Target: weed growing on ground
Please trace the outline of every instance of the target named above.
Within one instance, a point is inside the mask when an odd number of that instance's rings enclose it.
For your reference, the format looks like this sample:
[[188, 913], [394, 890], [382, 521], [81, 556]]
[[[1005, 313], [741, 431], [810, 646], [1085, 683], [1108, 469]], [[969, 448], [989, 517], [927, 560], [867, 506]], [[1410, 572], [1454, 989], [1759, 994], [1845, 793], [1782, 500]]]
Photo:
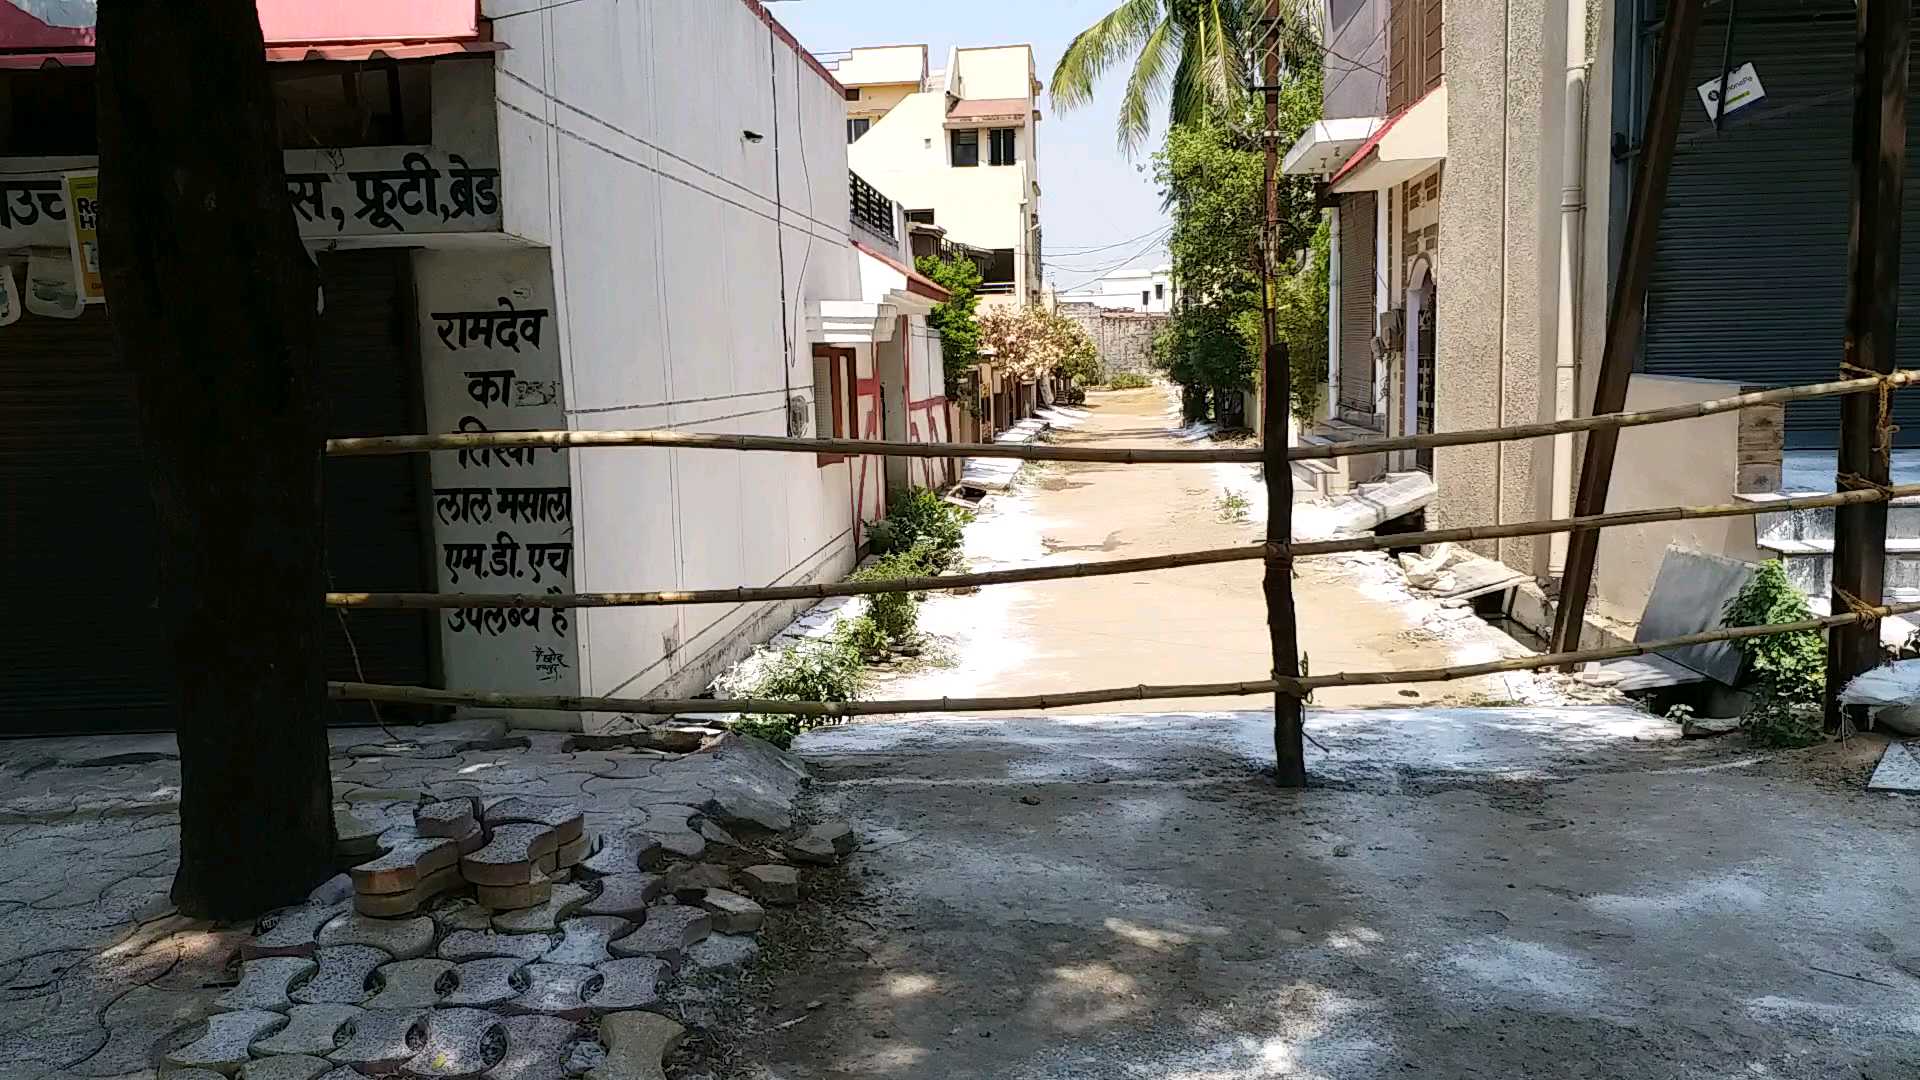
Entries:
[[[864, 659], [860, 643], [855, 640], [854, 619], [826, 639], [804, 641], [769, 657], [742, 682], [722, 686], [725, 695], [755, 699], [842, 702], [857, 700], [865, 684]], [[743, 717], [732, 726], [736, 733], [758, 737], [784, 749], [803, 731], [834, 722], [830, 718], [784, 714], [751, 714]]]
[[1229, 491], [1217, 501], [1218, 519], [1224, 522], [1243, 523], [1247, 521], [1250, 504], [1246, 498], [1237, 492]]
[[[1798, 631], [1735, 641], [1744, 658], [1742, 686], [1753, 694], [1757, 702], [1742, 722], [1755, 744], [1787, 748], [1807, 746], [1823, 740], [1823, 707], [1827, 651], [1825, 637], [1817, 631]], [[1809, 620], [1814, 617], [1805, 600], [1789, 582], [1778, 559], [1763, 563], [1745, 587], [1725, 606], [1723, 624], [1728, 627], [1779, 625]]]
[[1147, 375], [1131, 372], [1124, 372], [1113, 375], [1107, 384], [1108, 389], [1117, 390], [1143, 389], [1153, 385], [1152, 381]]

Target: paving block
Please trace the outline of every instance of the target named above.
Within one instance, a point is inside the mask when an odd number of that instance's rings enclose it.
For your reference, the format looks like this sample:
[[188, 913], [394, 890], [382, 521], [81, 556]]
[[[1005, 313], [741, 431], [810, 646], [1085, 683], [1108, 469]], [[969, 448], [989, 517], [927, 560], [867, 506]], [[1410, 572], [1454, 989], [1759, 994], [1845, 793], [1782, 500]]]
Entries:
[[316, 961], [305, 957], [291, 956], [275, 956], [244, 961], [241, 966], [241, 976], [238, 983], [214, 1002], [221, 1010], [242, 1010], [251, 1009], [284, 1010], [291, 1004], [287, 993], [293, 984], [310, 976], [317, 970]]
[[829, 865], [852, 853], [858, 846], [857, 836], [851, 824], [844, 820], [833, 820], [816, 824], [784, 846], [787, 856], [794, 861], [819, 865]]
[[613, 959], [608, 947], [613, 939], [625, 936], [634, 926], [627, 918], [616, 916], [592, 916], [565, 919], [560, 926], [564, 938], [541, 958], [543, 963], [564, 965], [593, 966]]
[[422, 1010], [401, 1010], [397, 1011], [368, 1011], [355, 1025], [352, 1036], [347, 1043], [328, 1055], [328, 1059], [338, 1065], [351, 1066], [363, 1073], [376, 1074], [396, 1072], [419, 1052], [426, 1042], [426, 1013]]
[[510, 957], [492, 957], [464, 962], [458, 965], [457, 972], [459, 983], [455, 990], [440, 1001], [443, 1007], [490, 1007], [500, 1005], [517, 998], [529, 988], [530, 981], [523, 973], [528, 961]]
[[610, 943], [610, 950], [618, 957], [657, 957], [677, 969], [684, 959], [686, 948], [707, 937], [711, 930], [710, 916], [698, 908], [679, 905], [650, 908], [646, 921], [632, 933]]
[[793, 867], [775, 864], [765, 864], [749, 867], [739, 872], [738, 879], [749, 895], [763, 903], [779, 906], [789, 906], [799, 903], [799, 872]]
[[334, 812], [335, 830], [335, 857], [344, 861], [360, 862], [376, 857], [381, 853], [379, 838], [389, 825], [364, 807], [359, 810], [339, 809]]
[[667, 882], [663, 875], [638, 871], [612, 874], [598, 880], [598, 894], [579, 909], [581, 915], [612, 916], [641, 920], [648, 905], [667, 893]]
[[561, 921], [569, 917], [590, 898], [589, 890], [574, 884], [557, 884], [552, 887], [550, 899], [535, 907], [498, 913], [492, 918], [495, 930], [510, 933], [553, 932], [557, 930]]
[[[305, 1055], [283, 1055], [256, 1059], [242, 1066], [239, 1072], [240, 1080], [311, 1080], [334, 1068], [332, 1063], [322, 1058]], [[174, 1073], [166, 1080], [176, 1080], [182, 1074]], [[259, 1049], [260, 1044], [255, 1044], [255, 1050]]]
[[523, 885], [530, 881], [540, 860], [554, 853], [562, 841], [551, 827], [539, 823], [515, 823], [493, 824], [490, 840], [486, 845], [460, 858], [461, 874], [474, 885], [497, 886]]
[[584, 833], [574, 840], [562, 843], [555, 852], [556, 869], [564, 870], [577, 866], [593, 853], [595, 837]]
[[576, 1023], [561, 1017], [534, 1014], [521, 1016], [508, 1016], [502, 1021], [508, 1032], [508, 1050], [501, 1062], [483, 1074], [484, 1080], [564, 1080], [568, 1076], [567, 1063], [574, 1047], [588, 1039], [588, 1033]]
[[734, 836], [718, 823], [710, 820], [701, 820], [696, 829], [709, 845], [738, 852], [746, 850], [744, 845]]
[[488, 930], [491, 925], [492, 911], [469, 898], [462, 897], [449, 899], [435, 906], [430, 914], [442, 934], [446, 934], [461, 930]]
[[647, 833], [636, 830], [602, 836], [600, 848], [580, 864], [580, 868], [594, 874], [609, 875], [630, 873], [656, 865], [662, 850], [660, 841]]
[[514, 911], [537, 907], [548, 902], [551, 898], [555, 881], [536, 865], [529, 880], [522, 884], [499, 886], [480, 885], [475, 887], [477, 902], [491, 912]]
[[540, 825], [552, 830], [558, 843], [565, 844], [579, 839], [584, 833], [584, 816], [578, 809], [564, 804], [542, 803], [520, 797], [509, 797], [487, 807], [484, 814], [486, 823], [493, 827], [509, 824], [528, 823]]
[[289, 1024], [274, 1035], [253, 1044], [253, 1052], [257, 1054], [290, 1055], [329, 1055], [346, 1041], [348, 1028], [362, 1016], [364, 1010], [354, 1005], [340, 1004], [295, 1004], [288, 1010]]
[[386, 919], [401, 918], [412, 914], [429, 905], [441, 895], [460, 888], [465, 884], [456, 865], [450, 865], [422, 878], [414, 888], [400, 893], [382, 894], [356, 893], [354, 899], [355, 911], [363, 916]]
[[712, 930], [719, 933], [732, 934], [751, 934], [759, 931], [765, 920], [765, 909], [752, 899], [727, 890], [708, 890], [697, 905], [708, 913]]
[[437, 948], [440, 958], [458, 963], [485, 958], [516, 958], [527, 963], [541, 958], [555, 945], [554, 936], [545, 933], [503, 934], [487, 931], [460, 930], [447, 935]]
[[364, 1007], [370, 1010], [401, 1010], [430, 1008], [457, 988], [458, 978], [455, 964], [440, 959], [415, 959], [386, 964], [378, 970], [380, 990]]
[[472, 1077], [499, 1063], [507, 1054], [509, 1035], [500, 1018], [491, 1013], [469, 1008], [437, 1009], [428, 1015], [425, 1046], [403, 1067], [409, 1077], [434, 1078]]
[[611, 1013], [601, 1019], [601, 1036], [607, 1047], [608, 1057], [604, 1065], [588, 1073], [588, 1080], [664, 1080], [664, 1060], [679, 1046], [687, 1031], [679, 1024], [655, 1013], [640, 1011]]
[[671, 971], [666, 961], [651, 957], [634, 957], [607, 961], [597, 966], [603, 980], [599, 989], [589, 999], [590, 1006], [597, 1012], [619, 1011], [652, 1008], [659, 1004], [662, 985]]
[[289, 995], [292, 1001], [304, 1004], [335, 1004], [358, 1005], [370, 997], [372, 976], [379, 967], [394, 960], [393, 955], [381, 949], [357, 944], [323, 945], [314, 954], [318, 969], [307, 982], [293, 989]]
[[316, 935], [320, 927], [345, 910], [345, 905], [314, 905], [310, 904], [281, 909], [264, 916], [256, 926], [254, 938], [242, 946], [242, 956], [248, 959], [273, 956], [311, 956], [317, 946]]
[[206, 1032], [195, 1041], [164, 1056], [166, 1064], [185, 1069], [206, 1069], [229, 1075], [250, 1059], [249, 1047], [256, 1041], [276, 1031], [287, 1023], [287, 1017], [271, 1011], [251, 1009], [216, 1014], [208, 1019]]
[[401, 919], [373, 918], [357, 914], [343, 914], [323, 926], [317, 936], [320, 946], [352, 944], [371, 946], [389, 954], [392, 959], [403, 960], [425, 956], [431, 948], [436, 935], [433, 919], [423, 916]]
[[667, 889], [683, 903], [696, 903], [705, 892], [712, 889], [731, 890], [735, 888], [733, 873], [723, 866], [707, 863], [690, 863], [677, 866], [669, 870], [665, 876]]
[[223, 1074], [211, 1070], [194, 1068], [194, 1069], [175, 1070], [166, 1074], [166, 1080], [226, 1080]]
[[365, 1075], [352, 1067], [343, 1065], [334, 1068], [330, 1071], [319, 1076], [316, 1080], [365, 1080]]
[[563, 1017], [572, 1020], [585, 1020], [592, 1012], [587, 999], [601, 988], [603, 978], [593, 967], [539, 963], [530, 965], [525, 970], [528, 986], [527, 990], [503, 1007], [504, 1011], [516, 1014], [536, 1013]]
[[462, 857], [454, 841], [432, 837], [421, 837], [399, 843], [379, 857], [355, 867], [350, 870], [357, 894], [384, 895], [403, 893], [414, 889], [432, 874], [455, 864]]
[[457, 840], [466, 836], [481, 821], [476, 800], [469, 796], [426, 804], [415, 811], [415, 828], [419, 835]]

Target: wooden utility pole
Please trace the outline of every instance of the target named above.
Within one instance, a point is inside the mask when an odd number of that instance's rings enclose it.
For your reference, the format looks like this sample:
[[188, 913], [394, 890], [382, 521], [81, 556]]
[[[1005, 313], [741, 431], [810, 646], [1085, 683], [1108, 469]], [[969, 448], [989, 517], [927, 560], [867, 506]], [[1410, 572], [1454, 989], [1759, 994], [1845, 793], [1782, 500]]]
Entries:
[[[1286, 344], [1277, 340], [1274, 283], [1279, 235], [1279, 109], [1281, 0], [1267, 0], [1261, 38], [1260, 76], [1264, 101], [1263, 145], [1265, 164], [1265, 200], [1262, 260], [1262, 382], [1263, 468], [1268, 507], [1264, 582], [1275, 680], [1283, 682], [1300, 674], [1291, 556], [1275, 546], [1291, 543], [1292, 476], [1287, 457], [1290, 378], [1290, 357]], [[1306, 786], [1303, 729], [1303, 701], [1284, 687], [1275, 691], [1274, 732], [1277, 784], [1297, 788]]]
[[100, 252], [117, 349], [135, 375], [139, 422], [159, 528], [158, 606], [170, 639], [181, 769], [180, 858], [171, 897], [184, 915], [230, 920], [299, 901], [333, 870], [333, 835], [322, 657], [321, 427], [312, 366], [318, 281], [289, 207], [275, 111], [254, 0], [117, 0], [99, 5], [97, 82], [100, 165]]
[[[1592, 415], [1622, 412], [1644, 329], [1645, 297], [1654, 261], [1659, 220], [1665, 201], [1681, 111], [1694, 96], [1688, 81], [1704, 0], [1670, 0], [1662, 29], [1657, 70], [1635, 176], [1618, 275], [1610, 308]], [[1569, 535], [1552, 645], [1555, 652], [1573, 652], [1579, 647], [1600, 538], [1598, 530], [1581, 530]], [[1619, 430], [1608, 427], [1588, 434], [1574, 509], [1575, 517], [1605, 513]]]
[[[1858, 0], [1851, 166], [1848, 284], [1844, 343], [1845, 375], [1890, 374], [1895, 370], [1899, 306], [1910, 43], [1908, 0]], [[1887, 502], [1836, 507], [1831, 612], [1839, 615], [1861, 604], [1878, 607], [1883, 596]], [[1886, 393], [1858, 394], [1842, 398], [1837, 487], [1883, 487], [1889, 484], [1892, 446], [1891, 397]], [[1862, 621], [1830, 631], [1827, 673], [1826, 722], [1829, 730], [1839, 730], [1843, 713], [1836, 696], [1853, 677], [1878, 665], [1882, 658], [1878, 622]]]

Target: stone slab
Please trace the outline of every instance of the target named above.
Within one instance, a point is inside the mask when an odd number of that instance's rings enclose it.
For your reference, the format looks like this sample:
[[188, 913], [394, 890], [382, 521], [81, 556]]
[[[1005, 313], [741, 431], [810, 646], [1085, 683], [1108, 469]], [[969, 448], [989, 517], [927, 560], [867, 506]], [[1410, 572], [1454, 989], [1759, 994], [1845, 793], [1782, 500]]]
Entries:
[[663, 875], [644, 872], [628, 872], [608, 875], [598, 881], [599, 893], [579, 909], [580, 914], [595, 916], [616, 916], [641, 921], [647, 906], [667, 893], [667, 882]]
[[485, 820], [488, 825], [496, 828], [501, 825], [527, 823], [543, 826], [553, 832], [558, 844], [570, 843], [580, 838], [584, 831], [584, 817], [578, 809], [566, 804], [546, 803], [519, 797], [509, 797], [489, 805], [485, 810]]
[[478, 905], [492, 912], [513, 911], [534, 908], [546, 903], [552, 898], [554, 879], [536, 864], [531, 871], [530, 880], [520, 884], [500, 886], [479, 885], [475, 887]]
[[402, 893], [414, 889], [434, 873], [455, 864], [461, 857], [458, 847], [453, 841], [434, 837], [421, 837], [399, 843], [379, 857], [352, 868], [350, 872], [357, 892], [361, 894], [382, 895]]
[[707, 937], [711, 930], [710, 915], [697, 908], [679, 905], [669, 905], [650, 909], [646, 922], [629, 935], [611, 942], [610, 949], [618, 958], [655, 956], [677, 969], [684, 959], [686, 948]]
[[344, 914], [322, 926], [317, 939], [321, 946], [352, 944], [372, 946], [385, 952], [397, 961], [424, 957], [431, 949], [435, 936], [433, 919], [423, 916], [400, 919], [373, 918], [357, 914]]
[[709, 914], [711, 927], [714, 932], [728, 934], [751, 934], [760, 930], [765, 921], [765, 910], [760, 904], [749, 898], [729, 891], [716, 889], [707, 891], [697, 905]]
[[288, 996], [289, 989], [297, 982], [305, 979], [317, 970], [317, 964], [312, 959], [296, 956], [275, 956], [243, 961], [239, 983], [216, 1000], [216, 1006], [223, 1010], [244, 1010], [248, 1009], [285, 1010], [291, 1003]]
[[[1720, 628], [1726, 604], [1741, 591], [1755, 572], [1755, 564], [1675, 546], [1667, 548], [1635, 635], [1635, 642], [1661, 640]], [[1663, 651], [1659, 655], [1728, 686], [1737, 685], [1743, 658], [1734, 643], [1722, 641]]]
[[655, 1013], [635, 1011], [609, 1014], [601, 1019], [601, 1034], [608, 1051], [607, 1063], [588, 1074], [589, 1080], [664, 1080], [664, 1060], [679, 1046], [687, 1031], [679, 1024]]
[[282, 909], [263, 917], [256, 926], [255, 936], [242, 947], [242, 955], [248, 959], [273, 956], [311, 956], [317, 946], [316, 935], [320, 927], [345, 911], [344, 905], [304, 905]]
[[518, 1014], [535, 1013], [562, 1017], [573, 1020], [585, 1020], [591, 1013], [588, 999], [604, 983], [601, 975], [592, 967], [540, 963], [527, 966], [528, 990], [502, 1007], [506, 1012]]
[[491, 1013], [472, 1008], [442, 1008], [428, 1014], [425, 1046], [403, 1067], [409, 1077], [436, 1078], [474, 1077], [498, 1063], [505, 1057], [508, 1047], [509, 1033], [500, 1018]]
[[488, 844], [460, 858], [461, 874], [474, 885], [501, 886], [522, 885], [531, 880], [538, 862], [556, 851], [562, 840], [550, 826], [519, 822], [490, 824], [492, 831]]
[[588, 858], [594, 851], [594, 836], [584, 833], [573, 840], [561, 844], [554, 854], [556, 868], [563, 870], [575, 867]]
[[442, 999], [442, 1006], [489, 1007], [501, 1005], [518, 997], [528, 989], [530, 982], [523, 973], [529, 962], [513, 957], [493, 957], [462, 962], [457, 969], [459, 984], [453, 992]]
[[745, 868], [739, 873], [738, 880], [748, 894], [762, 903], [780, 906], [790, 906], [799, 903], [799, 872], [793, 867], [775, 864], [764, 864]]
[[329, 1055], [346, 1041], [346, 1030], [364, 1014], [358, 1006], [342, 1004], [295, 1004], [288, 1010], [289, 1024], [282, 1030], [254, 1044], [253, 1052], [257, 1054], [288, 1055]]
[[591, 916], [565, 919], [561, 924], [562, 940], [553, 946], [541, 959], [546, 964], [582, 966], [593, 966], [614, 959], [608, 947], [613, 939], [626, 936], [634, 924], [624, 917], [614, 916]]
[[568, 1076], [567, 1065], [573, 1047], [589, 1036], [576, 1022], [561, 1017], [533, 1014], [503, 1018], [503, 1023], [507, 1029], [509, 1045], [506, 1058], [482, 1075], [487, 1080], [563, 1080]]
[[580, 868], [594, 874], [607, 875], [631, 873], [645, 869], [657, 863], [662, 849], [659, 840], [639, 829], [604, 835], [599, 849], [580, 864]]
[[467, 836], [479, 823], [480, 819], [477, 801], [470, 796], [431, 803], [420, 807], [415, 811], [415, 828], [420, 836], [459, 840]]
[[493, 920], [494, 929], [508, 933], [553, 932], [558, 930], [560, 923], [590, 899], [590, 892], [582, 886], [568, 883], [554, 885], [549, 901], [535, 907], [496, 914]]
[[205, 1033], [189, 1044], [165, 1055], [165, 1063], [176, 1067], [207, 1069], [222, 1073], [233, 1073], [250, 1059], [249, 1049], [253, 1043], [276, 1031], [287, 1023], [287, 1017], [267, 1010], [242, 1010], [216, 1014], [208, 1019]]
[[660, 1004], [662, 987], [671, 970], [666, 961], [652, 957], [635, 957], [607, 961], [597, 966], [603, 980], [599, 988], [589, 999], [590, 1006], [597, 1012], [650, 1009]]
[[428, 906], [437, 898], [464, 885], [458, 865], [448, 865], [420, 879], [414, 888], [399, 893], [379, 894], [356, 892], [354, 906], [356, 912], [367, 917], [387, 919], [403, 918]]
[[292, 1001], [304, 1004], [336, 1004], [359, 1005], [371, 995], [370, 980], [378, 968], [395, 960], [391, 953], [370, 946], [354, 944], [322, 945], [315, 954], [317, 969], [308, 982], [294, 988], [289, 995]]
[[377, 971], [381, 989], [364, 1006], [370, 1010], [414, 1010], [431, 1008], [458, 986], [456, 964], [440, 959], [423, 958], [396, 962], [384, 965]]
[[553, 935], [544, 933], [504, 934], [487, 931], [460, 930], [447, 935], [437, 948], [440, 958], [457, 963], [486, 958], [515, 958], [524, 962], [538, 960], [547, 954], [556, 943]]
[[367, 1011], [356, 1024], [351, 1039], [327, 1057], [336, 1064], [351, 1066], [362, 1072], [373, 1074], [395, 1072], [413, 1058], [426, 1043], [426, 1013], [418, 1010], [397, 1011]]
[[1896, 742], [1887, 747], [1867, 786], [1869, 790], [1920, 794], [1920, 754], [1915, 753], [1915, 744]]

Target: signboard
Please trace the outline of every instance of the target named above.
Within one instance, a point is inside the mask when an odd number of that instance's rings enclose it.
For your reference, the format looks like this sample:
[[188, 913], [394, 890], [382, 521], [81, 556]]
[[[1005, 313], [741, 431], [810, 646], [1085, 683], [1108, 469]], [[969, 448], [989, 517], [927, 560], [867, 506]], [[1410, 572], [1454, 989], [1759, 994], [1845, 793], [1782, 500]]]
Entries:
[[105, 301], [104, 283], [100, 266], [98, 236], [98, 170], [86, 170], [63, 174], [63, 192], [66, 200], [73, 268], [81, 300], [85, 303], [100, 303]]
[[[1726, 81], [1727, 113], [1731, 114], [1762, 99], [1766, 94], [1751, 62], [1729, 70]], [[1700, 85], [1697, 89], [1709, 118], [1714, 119], [1719, 113], [1721, 80], [1717, 77]]]

